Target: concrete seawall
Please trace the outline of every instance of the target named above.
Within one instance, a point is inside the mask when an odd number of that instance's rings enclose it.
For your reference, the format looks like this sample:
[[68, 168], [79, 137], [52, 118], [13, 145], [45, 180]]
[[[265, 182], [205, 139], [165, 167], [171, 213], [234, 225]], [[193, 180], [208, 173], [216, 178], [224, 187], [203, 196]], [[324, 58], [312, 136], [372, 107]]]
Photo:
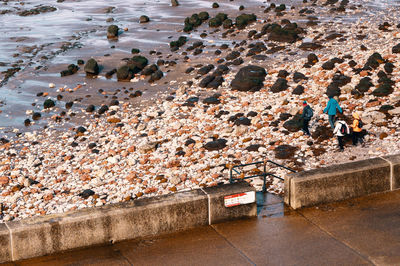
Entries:
[[320, 168], [288, 175], [285, 179], [285, 203], [295, 209], [352, 198], [371, 194], [381, 192], [391, 191], [400, 188], [400, 155], [393, 155], [360, 161]]
[[[109, 205], [97, 208], [91, 208], [55, 215], [49, 215], [16, 221], [8, 222], [0, 224], [0, 262], [15, 261], [73, 249], [114, 242], [151, 236], [180, 231], [199, 226], [217, 223], [223, 221], [255, 216], [257, 215], [257, 208], [255, 200], [255, 189], [245, 182], [231, 184], [155, 197], [136, 200], [131, 202]], [[245, 204], [230, 207], [226, 207], [225, 197], [239, 197], [246, 192], [251, 196], [250, 202], [247, 197]], [[254, 193], [254, 200], [251, 199]]]

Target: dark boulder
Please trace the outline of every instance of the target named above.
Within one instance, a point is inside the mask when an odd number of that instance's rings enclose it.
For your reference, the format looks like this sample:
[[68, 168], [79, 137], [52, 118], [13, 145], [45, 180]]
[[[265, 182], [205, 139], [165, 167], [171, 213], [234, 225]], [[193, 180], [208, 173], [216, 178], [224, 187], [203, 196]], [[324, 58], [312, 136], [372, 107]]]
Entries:
[[87, 75], [98, 75], [99, 73], [99, 67], [97, 61], [95, 59], [91, 58], [86, 63], [84, 67], [84, 71], [85, 71]]
[[367, 77], [363, 77], [356, 86], [355, 89], [362, 93], [363, 93], [367, 92], [370, 88], [374, 86], [372, 82], [371, 78]]
[[144, 15], [143, 15], [139, 18], [139, 22], [142, 23], [146, 23], [150, 21], [150, 18], [148, 16]]
[[209, 85], [208, 84], [212, 82], [215, 78], [216, 77], [212, 75], [208, 75], [202, 79], [199, 84], [200, 87], [205, 88]]
[[289, 159], [293, 158], [294, 155], [297, 149], [296, 147], [288, 145], [279, 145], [279, 146], [275, 148], [274, 153], [275, 151], [275, 157], [278, 159]]
[[257, 152], [261, 146], [262, 148], [263, 146], [264, 145], [257, 144], [253, 144], [245, 148], [247, 151], [252, 152]]
[[248, 126], [252, 125], [251, 124], [251, 120], [249, 118], [245, 117], [240, 117], [238, 118], [234, 121], [234, 124], [237, 126], [241, 125]]
[[48, 99], [44, 101], [43, 105], [44, 109], [47, 109], [55, 106], [55, 102], [51, 99]]
[[117, 69], [117, 80], [120, 81], [128, 81], [132, 79], [134, 75], [129, 66], [125, 65]]
[[396, 45], [392, 48], [392, 53], [400, 53], [400, 43]]
[[284, 91], [289, 88], [288, 87], [287, 80], [283, 78], [278, 78], [274, 84], [270, 87], [271, 92], [276, 93], [283, 91]]
[[291, 92], [296, 95], [300, 95], [303, 94], [305, 88], [301, 85], [299, 85]]
[[242, 29], [244, 28], [251, 23], [256, 21], [257, 20], [257, 16], [253, 14], [242, 14], [235, 18], [235, 24], [238, 29]]
[[85, 189], [85, 190], [78, 194], [78, 196], [83, 197], [81, 198], [87, 199], [91, 196], [92, 196], [96, 193], [93, 190], [89, 189]]
[[142, 70], [141, 74], [147, 76], [151, 75], [152, 74], [156, 71], [158, 70], [158, 66], [156, 64], [152, 64], [152, 65], [147, 66]]
[[162, 71], [160, 70], [155, 71], [153, 74], [151, 74], [149, 81], [151, 83], [161, 79], [163, 76], [164, 75]]
[[204, 148], [209, 151], [213, 151], [220, 150], [226, 147], [227, 140], [223, 139], [217, 139], [217, 140], [209, 142], [204, 145]]
[[306, 80], [308, 79], [304, 74], [299, 72], [295, 72], [293, 75], [293, 81], [297, 83], [301, 81], [302, 80]]
[[179, 4], [178, 0], [171, 0], [171, 5], [174, 6], [179, 6]]
[[35, 121], [40, 119], [41, 117], [41, 113], [37, 112], [34, 112], [32, 115], [32, 119]]
[[226, 60], [229, 61], [233, 60], [239, 57], [240, 56], [240, 52], [236, 51], [234, 51], [232, 52], [225, 57]]
[[119, 27], [116, 25], [110, 25], [107, 30], [107, 38], [117, 38], [119, 33]]
[[208, 97], [203, 100], [203, 103], [206, 104], [210, 105], [211, 104], [220, 104], [220, 101], [217, 97], [211, 96], [212, 97]]
[[197, 74], [204, 75], [208, 73], [213, 69], [214, 69], [214, 65], [210, 64], [201, 68], [197, 71]]
[[392, 86], [391, 85], [387, 83], [382, 83], [384, 84], [379, 85], [379, 87], [372, 92], [373, 95], [377, 97], [387, 96], [391, 94], [394, 90]]
[[95, 111], [95, 106], [94, 105], [90, 105], [86, 108], [86, 112], [91, 112]]
[[263, 83], [265, 79], [266, 74], [267, 74], [264, 68], [258, 66], [250, 65], [245, 67], [244, 67], [239, 70], [231, 84], [232, 88], [232, 89], [242, 91], [256, 91], [260, 90], [263, 86]]
[[335, 63], [330, 60], [322, 64], [322, 68], [325, 70], [331, 70], [335, 67]]
[[296, 132], [302, 129], [303, 125], [303, 120], [301, 116], [302, 115], [296, 115], [291, 119], [286, 121], [282, 126], [290, 132]]

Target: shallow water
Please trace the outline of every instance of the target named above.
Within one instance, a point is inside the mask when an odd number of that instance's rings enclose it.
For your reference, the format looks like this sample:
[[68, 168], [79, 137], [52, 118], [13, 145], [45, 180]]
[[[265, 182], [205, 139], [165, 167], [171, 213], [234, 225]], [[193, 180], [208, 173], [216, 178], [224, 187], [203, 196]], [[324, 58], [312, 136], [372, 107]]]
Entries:
[[[120, 58], [109, 61], [115, 64], [105, 64], [102, 74], [114, 67], [121, 58], [129, 56], [131, 47], [139, 48], [147, 54], [152, 49], [162, 50], [168, 53], [168, 44], [172, 35], [174, 40], [184, 33], [176, 32], [182, 28], [184, 18], [194, 12], [207, 11], [212, 15], [222, 11], [238, 12], [238, 6], [243, 2], [247, 6], [252, 5], [257, 6], [269, 4], [255, 0], [250, 3], [247, 1], [221, 2], [219, 10], [210, 8], [212, 2], [203, 0], [180, 1], [180, 7], [171, 7], [168, 0], [129, 1], [113, 0], [86, 0], [74, 1], [68, 0], [59, 3], [55, 1], [36, 1], [29, 2], [11, 1], [0, 1], [0, 12], [11, 11], [0, 16], [0, 73], [12, 67], [19, 67], [23, 69], [6, 82], [2, 82], [0, 89], [0, 101], [5, 102], [0, 107], [0, 136], [9, 135], [15, 127], [24, 130], [23, 121], [30, 116], [25, 115], [26, 110], [40, 111], [45, 98], [35, 96], [39, 92], [48, 92], [53, 99], [57, 92], [57, 88], [65, 86], [73, 87], [84, 82], [88, 84], [79, 95], [64, 100], [72, 100], [76, 97], [84, 98], [84, 93], [94, 95], [100, 89], [120, 88], [124, 86], [147, 86], [143, 83], [133, 84], [116, 82], [115, 78], [110, 80], [103, 78], [93, 80], [85, 78], [82, 72], [69, 77], [59, 78], [59, 71], [66, 69], [67, 64], [76, 63], [77, 59], [81, 58], [85, 61], [91, 57], [103, 57], [107, 54], [121, 54]], [[400, 0], [372, 0], [362, 2], [371, 7], [371, 13], [376, 9], [383, 10], [393, 8], [400, 4]], [[106, 29], [110, 24], [115, 24], [122, 28], [129, 28], [122, 33], [117, 43], [106, 39]], [[54, 12], [48, 12], [37, 15], [19, 16], [19, 12], [37, 7], [41, 5], [48, 5], [58, 9]], [[151, 19], [151, 23], [145, 24], [138, 24], [139, 17], [144, 14], [148, 15]], [[218, 40], [209, 36], [204, 41], [212, 40], [216, 45], [228, 40]], [[43, 120], [28, 130], [38, 129], [47, 123]], [[191, 38], [198, 39], [201, 32], [193, 32]], [[56, 83], [56, 89], [48, 89], [48, 83]], [[75, 107], [83, 107], [85, 103], [76, 102]], [[279, 1], [289, 4], [301, 1]], [[105, 22], [109, 18], [114, 18], [114, 22]], [[44, 113], [43, 116], [49, 116], [53, 113]], [[4, 79], [4, 74], [0, 74], [0, 79]], [[34, 108], [33, 103], [38, 103]]]

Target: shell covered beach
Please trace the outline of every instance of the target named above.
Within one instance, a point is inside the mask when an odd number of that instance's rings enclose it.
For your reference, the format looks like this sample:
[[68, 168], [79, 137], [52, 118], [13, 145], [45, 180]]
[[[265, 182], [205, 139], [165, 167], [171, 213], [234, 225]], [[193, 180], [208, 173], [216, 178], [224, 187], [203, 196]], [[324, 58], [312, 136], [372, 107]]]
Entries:
[[[103, 51], [98, 48], [89, 56], [90, 44], [54, 55], [55, 60], [44, 63], [42, 68], [28, 66], [7, 81], [5, 87], [25, 78], [41, 80], [32, 91], [36, 104], [19, 113], [30, 127], [9, 129], [0, 142], [0, 222], [132, 200], [229, 182], [229, 168], [234, 165], [261, 161], [269, 159], [299, 171], [303, 171], [328, 165], [399, 153], [400, 95], [400, 26], [399, 22], [400, 10], [395, 1], [337, 1], [333, 0], [265, 2], [225, 1], [215, 4], [205, 1], [194, 13], [184, 0], [177, 6], [167, 6], [180, 15], [167, 17], [169, 28], [164, 34], [162, 17], [154, 26], [151, 14], [147, 14], [149, 21], [136, 21], [129, 26], [109, 20], [108, 25], [118, 25], [111, 50]], [[339, 152], [336, 139], [322, 110], [326, 107], [328, 96], [337, 96], [348, 124], [352, 123], [352, 112], [357, 111], [362, 117], [365, 146], [351, 146], [351, 137], [346, 138], [345, 152]], [[133, 27], [144, 27], [160, 42], [149, 44], [123, 43]], [[304, 135], [301, 129], [301, 112], [304, 99], [314, 109], [314, 116], [310, 124], [311, 136]], [[283, 192], [282, 180], [270, 178], [267, 183], [267, 191], [278, 194]], [[99, 40], [113, 34], [108, 26], [96, 30]], [[284, 177], [288, 172], [271, 167], [267, 170]], [[248, 180], [258, 189], [262, 188], [262, 179]], [[258, 173], [256, 167], [245, 167], [245, 173]], [[89, 65], [91, 56], [99, 67]]]

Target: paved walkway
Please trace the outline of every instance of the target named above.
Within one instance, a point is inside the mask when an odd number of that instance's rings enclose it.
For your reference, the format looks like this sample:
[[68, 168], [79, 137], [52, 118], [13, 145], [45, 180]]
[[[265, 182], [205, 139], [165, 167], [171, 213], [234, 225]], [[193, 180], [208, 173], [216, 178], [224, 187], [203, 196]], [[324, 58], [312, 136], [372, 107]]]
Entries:
[[107, 246], [91, 248], [33, 259], [7, 265], [167, 265], [375, 265], [400, 265], [400, 191], [396, 191], [348, 201], [295, 211], [285, 210], [280, 198], [267, 195], [258, 218], [231, 222], [199, 228], [184, 232], [146, 240], [125, 242]]

